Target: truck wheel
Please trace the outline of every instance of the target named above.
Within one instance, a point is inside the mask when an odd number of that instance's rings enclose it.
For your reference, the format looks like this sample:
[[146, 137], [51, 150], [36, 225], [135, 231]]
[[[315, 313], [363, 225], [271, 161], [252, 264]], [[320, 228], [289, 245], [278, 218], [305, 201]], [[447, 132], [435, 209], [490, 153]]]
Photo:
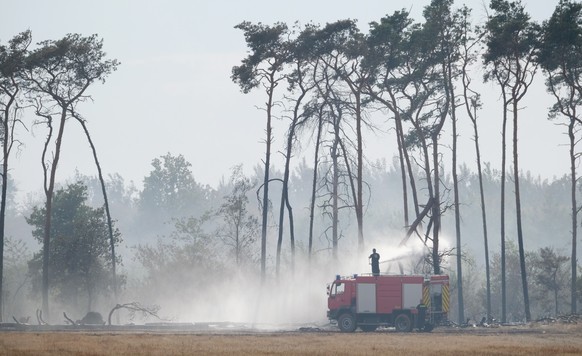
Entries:
[[410, 317], [406, 314], [399, 314], [396, 318], [394, 322], [395, 327], [396, 331], [401, 332], [408, 332], [412, 330], [412, 323]]
[[430, 332], [434, 329], [434, 325], [432, 324], [425, 324], [423, 328], [422, 329], [423, 332]]
[[338, 322], [338, 326], [341, 332], [354, 332], [357, 326], [356, 323], [354, 316], [350, 313], [344, 313], [339, 317]]

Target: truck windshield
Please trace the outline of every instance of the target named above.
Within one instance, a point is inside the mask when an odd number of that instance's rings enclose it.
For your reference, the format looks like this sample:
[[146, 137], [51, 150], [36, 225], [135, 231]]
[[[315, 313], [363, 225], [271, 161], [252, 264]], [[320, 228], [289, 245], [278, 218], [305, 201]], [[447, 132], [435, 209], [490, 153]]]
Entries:
[[332, 285], [330, 293], [330, 296], [333, 296], [344, 293], [344, 288], [345, 288], [343, 283], [334, 282]]

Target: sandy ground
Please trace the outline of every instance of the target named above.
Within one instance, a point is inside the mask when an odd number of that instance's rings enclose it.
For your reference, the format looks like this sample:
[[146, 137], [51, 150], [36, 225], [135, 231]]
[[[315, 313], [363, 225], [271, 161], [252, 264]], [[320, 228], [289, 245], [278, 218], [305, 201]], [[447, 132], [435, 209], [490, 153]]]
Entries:
[[105, 329], [98, 330], [36, 331], [0, 331], [0, 355], [190, 355], [194, 354], [203, 355], [239, 354], [248, 355], [296, 354], [313, 355], [381, 355], [385, 354], [414, 355], [582, 355], [582, 324], [555, 324], [551, 325], [535, 324], [527, 326], [488, 328], [440, 328], [430, 333], [397, 333], [389, 329], [369, 333], [359, 332], [346, 334], [328, 329], [308, 328], [286, 331], [213, 330], [197, 331], [109, 331]]

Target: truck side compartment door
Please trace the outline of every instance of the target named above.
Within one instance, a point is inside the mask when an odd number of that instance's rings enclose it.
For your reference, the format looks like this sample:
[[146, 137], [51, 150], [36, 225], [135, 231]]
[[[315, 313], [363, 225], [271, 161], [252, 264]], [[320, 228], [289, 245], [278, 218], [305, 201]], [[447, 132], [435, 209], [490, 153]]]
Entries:
[[358, 313], [376, 313], [376, 284], [370, 283], [357, 283], [356, 312]]
[[420, 303], [421, 305], [423, 295], [422, 294], [422, 284], [407, 284], [403, 284], [402, 297], [403, 304], [402, 307], [404, 309], [409, 309], [416, 308]]

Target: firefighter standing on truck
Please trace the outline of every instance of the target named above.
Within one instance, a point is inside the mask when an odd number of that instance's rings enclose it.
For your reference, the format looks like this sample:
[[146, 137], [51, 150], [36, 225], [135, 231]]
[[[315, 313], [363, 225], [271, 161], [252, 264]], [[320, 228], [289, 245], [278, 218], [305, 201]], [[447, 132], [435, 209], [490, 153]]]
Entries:
[[371, 260], [372, 272], [373, 275], [375, 276], [379, 276], [380, 272], [379, 266], [379, 262], [380, 256], [376, 251], [375, 247], [372, 251], [372, 253], [369, 257], [369, 260]]

